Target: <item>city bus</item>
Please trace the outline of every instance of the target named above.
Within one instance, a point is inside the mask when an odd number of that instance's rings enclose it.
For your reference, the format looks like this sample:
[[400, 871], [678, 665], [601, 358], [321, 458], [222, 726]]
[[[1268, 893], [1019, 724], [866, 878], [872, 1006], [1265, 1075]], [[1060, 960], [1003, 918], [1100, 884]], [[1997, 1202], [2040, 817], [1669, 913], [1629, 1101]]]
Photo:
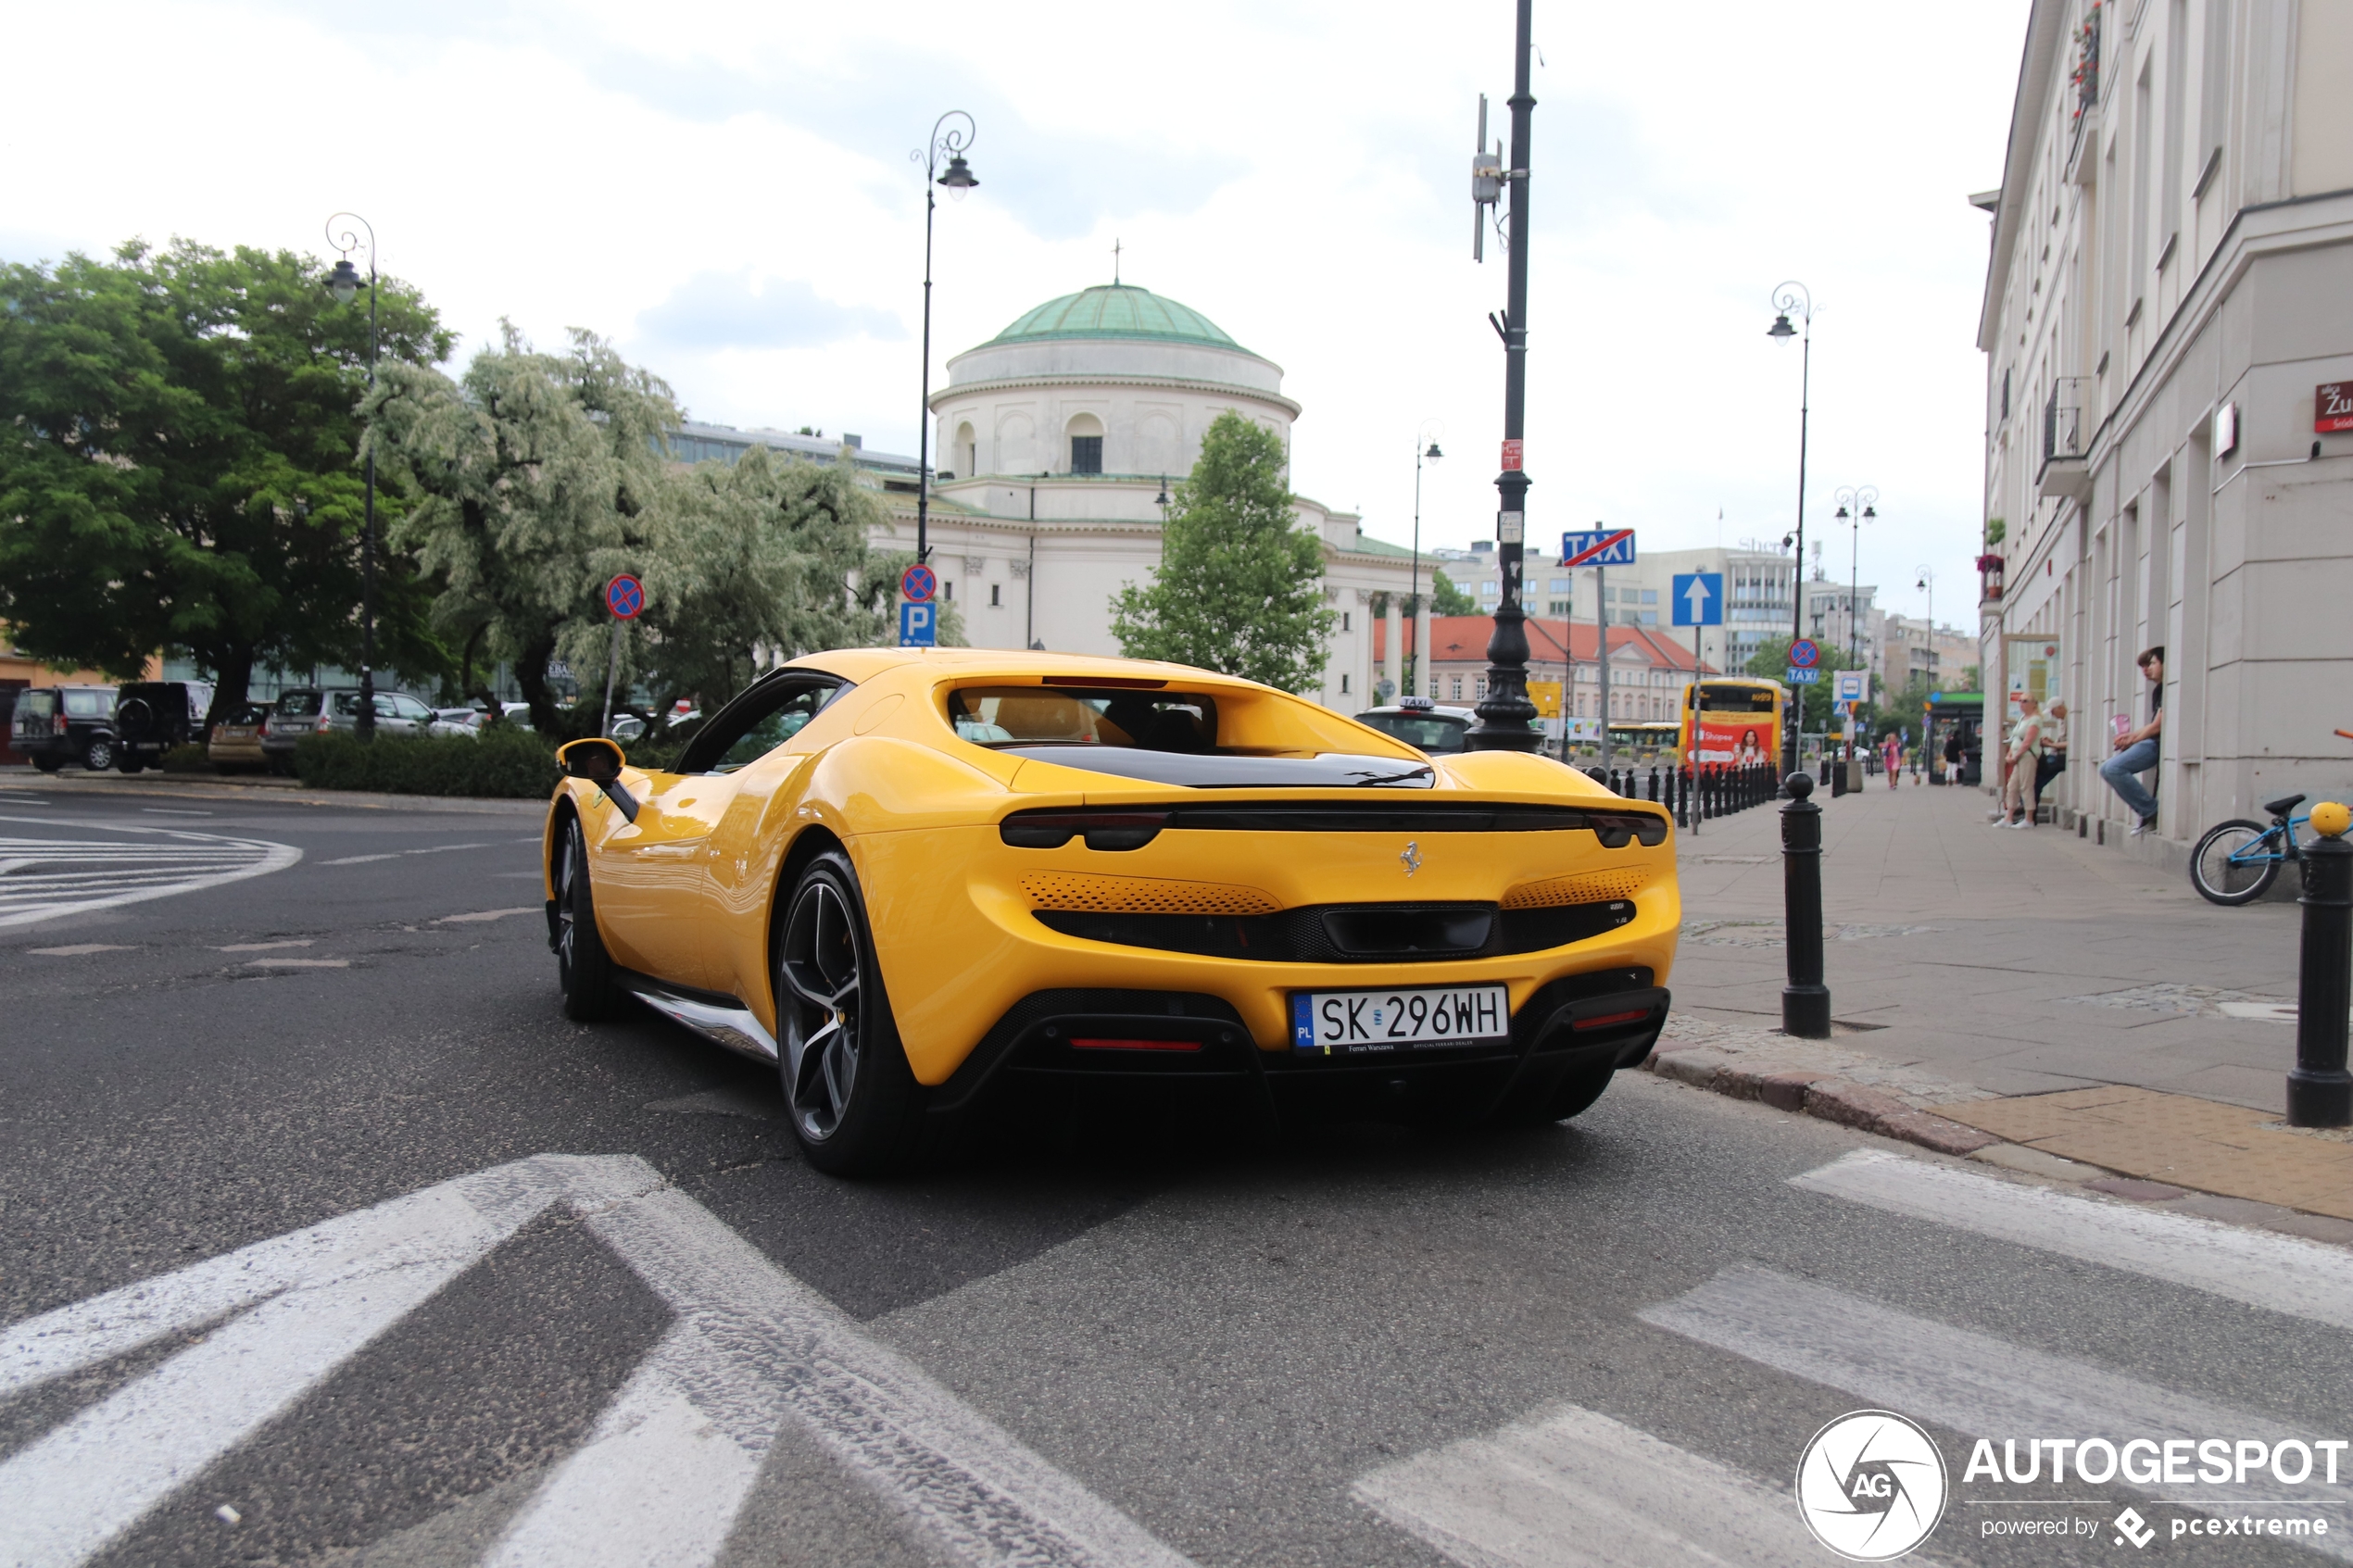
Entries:
[[1741, 676], [1718, 676], [1698, 681], [1686, 687], [1681, 724], [1681, 748], [1686, 759], [1704, 765], [1779, 764], [1787, 689], [1776, 680]]

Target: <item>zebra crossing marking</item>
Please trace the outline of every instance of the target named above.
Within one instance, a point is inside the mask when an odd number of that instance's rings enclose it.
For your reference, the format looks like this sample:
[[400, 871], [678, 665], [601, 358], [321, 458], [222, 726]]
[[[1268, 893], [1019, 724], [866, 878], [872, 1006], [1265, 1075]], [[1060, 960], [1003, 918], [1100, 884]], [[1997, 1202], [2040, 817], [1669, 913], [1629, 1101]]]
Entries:
[[0, 1508], [15, 1564], [57, 1568], [83, 1562], [535, 1216], [561, 1203], [667, 1302], [677, 1317], [578, 1449], [557, 1467], [485, 1559], [487, 1564], [705, 1564], [716, 1557], [756, 1480], [779, 1423], [794, 1418], [942, 1554], [961, 1562], [1063, 1568], [1189, 1568], [1189, 1562], [886, 1348], [633, 1156], [538, 1156], [436, 1185], [0, 1329], [0, 1399], [108, 1361], [170, 1335], [209, 1327], [202, 1338], [0, 1462]]
[[1786, 1497], [1752, 1478], [1596, 1411], [1566, 1403], [1484, 1437], [1465, 1439], [1375, 1471], [1353, 1485], [1356, 1499], [1465, 1568], [1654, 1568], [1662, 1562], [1816, 1568], [1823, 1556]]
[[300, 847], [267, 841], [227, 837], [178, 829], [0, 815], [0, 822], [38, 822], [133, 835], [132, 839], [76, 840], [0, 836], [0, 928], [24, 924], [194, 892], [286, 869], [303, 859]]
[[[1970, 1434], [2111, 1434], [2192, 1443], [2221, 1434], [2274, 1443], [2296, 1436], [2273, 1417], [2230, 1408], [2108, 1370], [1919, 1316], [1755, 1265], [1728, 1267], [1687, 1294], [1637, 1313], [1642, 1321], [1794, 1376], [1846, 1391], [1871, 1404]], [[2345, 1488], [2308, 1482], [2268, 1482], [2271, 1500], [2344, 1509]], [[2352, 1562], [2353, 1540], [2341, 1531], [2294, 1543]], [[2207, 1501], [2175, 1496], [2163, 1500], [2201, 1512], [2223, 1513], [2242, 1506], [2225, 1496]], [[2120, 1471], [2113, 1484], [2144, 1493], [2181, 1488], [2137, 1484]]]
[[1791, 1179], [1789, 1185], [1842, 1199], [2190, 1287], [2259, 1308], [2338, 1327], [2353, 1328], [2353, 1253], [2310, 1241], [2236, 1227], [2193, 1215], [2135, 1208], [2078, 1197], [1881, 1150], [1858, 1150]]

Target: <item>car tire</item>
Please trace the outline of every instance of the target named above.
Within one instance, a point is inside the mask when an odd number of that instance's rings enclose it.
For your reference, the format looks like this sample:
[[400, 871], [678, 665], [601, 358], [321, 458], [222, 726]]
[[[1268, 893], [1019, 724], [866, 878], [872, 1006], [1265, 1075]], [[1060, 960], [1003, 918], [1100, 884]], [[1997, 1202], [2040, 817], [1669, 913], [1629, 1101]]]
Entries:
[[1569, 1120], [1591, 1108], [1608, 1088], [1616, 1071], [1614, 1062], [1605, 1060], [1596, 1065], [1573, 1069], [1541, 1094], [1511, 1097], [1491, 1114], [1490, 1121], [1497, 1126], [1537, 1127]]
[[135, 775], [144, 771], [145, 765], [143, 759], [133, 754], [124, 752], [117, 763], [117, 771], [125, 775]]
[[94, 738], [85, 743], [82, 754], [82, 766], [89, 771], [101, 772], [112, 770], [117, 762], [117, 746], [111, 739], [103, 736]]
[[45, 755], [33, 758], [33, 764], [39, 771], [44, 774], [55, 774], [60, 770], [61, 760], [54, 757]]
[[772, 968], [777, 1013], [779, 1070], [789, 1120], [811, 1165], [832, 1175], [871, 1175], [904, 1167], [918, 1154], [923, 1128], [923, 1096], [907, 1060], [883, 985], [855, 870], [842, 852], [828, 849], [806, 865], [779, 908]]
[[296, 772], [292, 757], [286, 754], [273, 753], [266, 757], [264, 767], [267, 773], [281, 777], [294, 777]]
[[565, 816], [555, 875], [557, 915], [555, 942], [564, 1015], [577, 1022], [608, 1021], [619, 1012], [624, 997], [614, 965], [603, 944], [596, 922], [584, 833], [576, 816]]

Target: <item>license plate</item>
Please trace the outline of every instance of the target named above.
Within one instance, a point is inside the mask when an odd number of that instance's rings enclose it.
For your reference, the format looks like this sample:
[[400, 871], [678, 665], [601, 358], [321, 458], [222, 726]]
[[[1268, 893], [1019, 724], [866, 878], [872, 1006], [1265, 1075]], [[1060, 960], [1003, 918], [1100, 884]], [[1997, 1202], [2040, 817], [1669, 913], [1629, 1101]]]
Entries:
[[1295, 1049], [1327, 1054], [1382, 1052], [1498, 1042], [1509, 1037], [1511, 1024], [1506, 987], [1497, 985], [1292, 994]]

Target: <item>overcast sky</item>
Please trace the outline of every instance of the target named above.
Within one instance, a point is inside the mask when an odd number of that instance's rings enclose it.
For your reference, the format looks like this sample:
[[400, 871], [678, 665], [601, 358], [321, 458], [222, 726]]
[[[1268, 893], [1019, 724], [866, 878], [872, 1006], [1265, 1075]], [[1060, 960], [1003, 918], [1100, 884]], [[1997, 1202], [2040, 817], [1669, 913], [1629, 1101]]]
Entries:
[[[1416, 427], [1441, 420], [1446, 458], [1424, 482], [1424, 542], [1459, 545], [1491, 533], [1503, 358], [1485, 314], [1504, 303], [1504, 261], [1471, 262], [1467, 175], [1478, 93], [1504, 125], [1513, 11], [1504, 0], [1446, 6], [1202, 0], [1176, 8], [1041, 3], [1019, 6], [415, 0], [379, 8], [184, 0], [90, 8], [0, 0], [16, 69], [0, 111], [10, 197], [0, 208], [0, 258], [35, 261], [141, 236], [324, 251], [323, 220], [348, 207], [376, 225], [384, 270], [420, 285], [472, 352], [505, 317], [548, 346], [575, 324], [607, 335], [669, 381], [696, 419], [861, 433], [870, 446], [912, 453], [917, 437], [923, 200], [913, 150], [944, 108], [973, 113], [979, 190], [938, 212], [933, 371], [1038, 302], [1110, 278], [1116, 238], [1126, 280], [1183, 301], [1281, 367], [1298, 402], [1293, 486], [1402, 544], [1410, 536]], [[1860, 539], [1861, 572], [1890, 608], [1919, 612], [1918, 566], [1939, 572], [1939, 620], [1969, 621], [1981, 491], [1983, 365], [1974, 347], [1989, 223], [1964, 197], [1998, 183], [2028, 0], [1943, 6], [1698, 0], [1670, 7], [1538, 0], [1529, 435], [1531, 540], [1600, 521], [1638, 527], [1645, 549], [1781, 537], [1795, 505], [1799, 349], [1766, 338], [1774, 285], [1799, 278], [1817, 300], [1807, 521], [1827, 523], [1836, 486], [1877, 484], [1881, 521]], [[1831, 575], [1846, 575], [1848, 536], [1825, 530]]]

